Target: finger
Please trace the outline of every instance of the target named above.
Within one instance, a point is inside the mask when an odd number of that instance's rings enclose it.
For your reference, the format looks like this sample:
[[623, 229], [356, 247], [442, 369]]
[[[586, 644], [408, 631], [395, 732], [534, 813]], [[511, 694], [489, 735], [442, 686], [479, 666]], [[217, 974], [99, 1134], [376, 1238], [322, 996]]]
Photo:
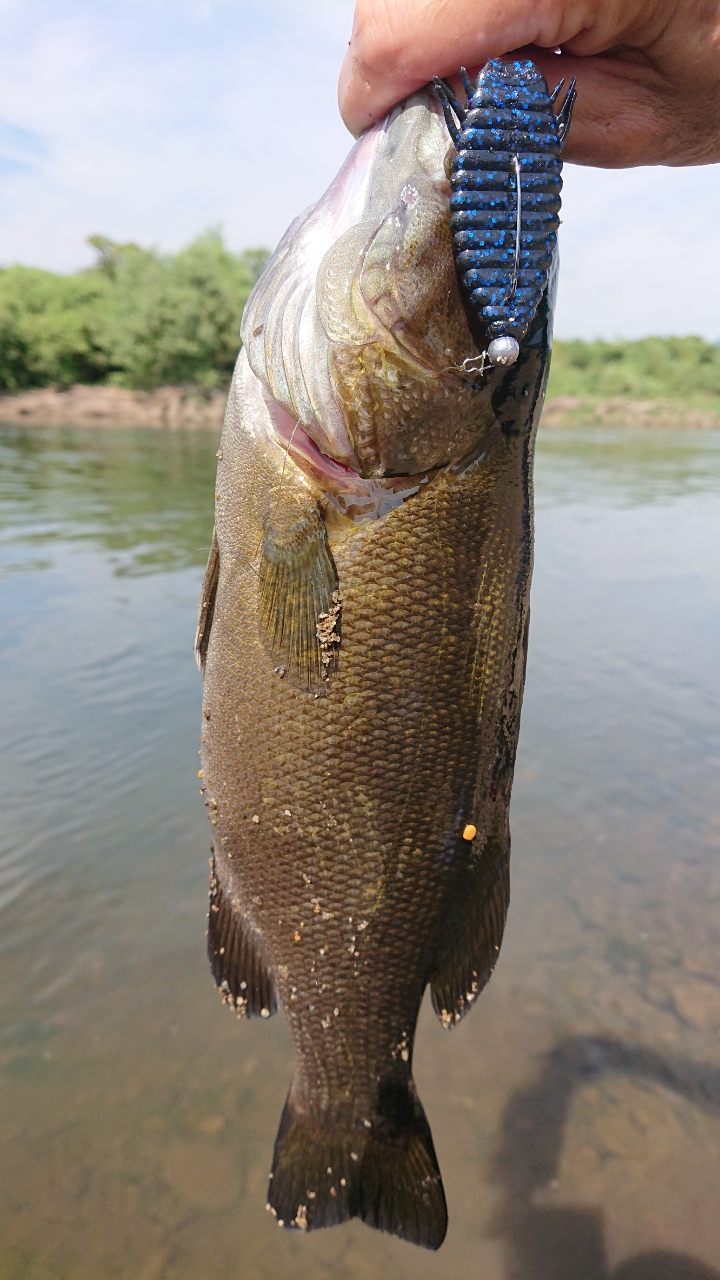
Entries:
[[447, 76], [458, 70], [460, 64], [483, 66], [487, 60], [528, 45], [550, 50], [574, 41], [573, 53], [591, 54], [620, 41], [635, 18], [641, 0], [537, 0], [507, 0], [502, 4], [487, 0], [358, 0], [351, 40], [341, 72], [339, 92], [341, 111], [348, 128], [356, 135], [385, 114], [388, 109], [436, 75]]
[[579, 58], [564, 54], [558, 55], [537, 49], [525, 49], [518, 54], [531, 58], [544, 76], [551, 92], [563, 77], [566, 85], [576, 79], [577, 96], [570, 129], [563, 147], [563, 159], [571, 163], [608, 168], [619, 168], [671, 162], [672, 153], [680, 144], [676, 136], [678, 121], [666, 103], [666, 84], [653, 68], [642, 65], [629, 65], [611, 57]]
[[637, 51], [632, 54], [625, 50], [583, 58], [532, 49], [519, 52], [532, 59], [542, 72], [551, 91], [562, 76], [577, 79], [577, 98], [567, 139], [563, 147], [563, 158], [572, 163], [608, 168], [656, 165], [689, 165], [715, 163], [720, 159], [720, 136], [717, 129], [715, 108], [720, 67], [701, 68], [701, 60], [688, 59], [692, 71], [654, 64]]

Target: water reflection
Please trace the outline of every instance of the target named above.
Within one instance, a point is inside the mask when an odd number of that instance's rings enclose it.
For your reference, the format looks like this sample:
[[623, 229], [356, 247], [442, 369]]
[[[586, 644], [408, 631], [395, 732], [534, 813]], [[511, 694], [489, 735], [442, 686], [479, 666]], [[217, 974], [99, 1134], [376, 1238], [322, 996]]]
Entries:
[[451, 1232], [437, 1257], [370, 1232], [360, 1224], [304, 1238], [283, 1234], [263, 1211], [265, 1179], [290, 1072], [290, 1045], [284, 1022], [238, 1025], [213, 994], [204, 956], [208, 837], [196, 781], [200, 687], [191, 652], [199, 585], [211, 529], [215, 442], [208, 434], [33, 430], [0, 430], [0, 796], [0, 1280], [374, 1280], [386, 1274], [401, 1280], [719, 1280], [720, 1232], [715, 1191], [720, 1170], [720, 788], [720, 687], [716, 647], [720, 624], [720, 436], [582, 431], [546, 434], [537, 466], [537, 553], [527, 690], [513, 809], [513, 898], [502, 960], [476, 1011], [448, 1037], [423, 1009], [415, 1075], [433, 1130], [450, 1204]]
[[630, 431], [618, 427], [587, 430], [549, 430], [542, 433], [536, 469], [537, 497], [542, 505], [575, 503], [596, 497], [601, 485], [604, 499], [616, 505], [656, 503], [689, 494], [717, 493], [720, 482], [720, 434], [677, 431]]
[[[51, 566], [53, 545], [83, 542], [115, 553], [114, 565], [116, 574], [132, 574], [204, 564], [207, 557], [212, 521], [212, 497], [215, 467], [213, 436], [207, 432], [169, 433], [152, 430], [119, 431], [54, 429], [50, 430], [0, 427], [0, 532], [5, 572], [31, 567], [45, 569]], [[26, 547], [26, 558], [17, 558], [18, 546]]]

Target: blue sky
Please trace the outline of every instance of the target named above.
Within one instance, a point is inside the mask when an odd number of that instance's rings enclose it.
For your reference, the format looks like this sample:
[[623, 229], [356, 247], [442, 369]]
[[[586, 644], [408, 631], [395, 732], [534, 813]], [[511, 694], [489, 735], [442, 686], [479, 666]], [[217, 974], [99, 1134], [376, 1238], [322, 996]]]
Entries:
[[[92, 260], [84, 239], [93, 232], [172, 250], [209, 225], [221, 224], [232, 248], [275, 243], [295, 213], [321, 195], [351, 144], [337, 113], [335, 81], [351, 24], [352, 0], [93, 0], [0, 0], [0, 258], [69, 271]], [[645, 169], [616, 173], [566, 166], [557, 331], [560, 336], [636, 337], [648, 333], [699, 333], [714, 341], [720, 336], [720, 167], [685, 170]]]

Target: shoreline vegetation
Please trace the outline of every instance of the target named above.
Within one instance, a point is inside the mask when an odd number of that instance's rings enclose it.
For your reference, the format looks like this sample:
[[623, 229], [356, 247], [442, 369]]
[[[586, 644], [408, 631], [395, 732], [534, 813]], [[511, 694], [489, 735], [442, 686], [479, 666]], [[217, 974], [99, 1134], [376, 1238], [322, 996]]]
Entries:
[[[219, 230], [210, 229], [173, 256], [96, 235], [88, 239], [97, 256], [93, 267], [67, 275], [22, 266], [0, 267], [0, 423], [29, 425], [190, 428], [219, 430], [238, 346], [238, 330], [244, 304], [270, 255], [266, 249], [251, 249], [235, 255], [225, 245]], [[616, 426], [710, 430], [720, 428], [720, 348], [697, 337], [650, 337], [631, 342], [555, 341], [543, 427]]]
[[[24, 425], [28, 427], [101, 427], [110, 429], [143, 428], [173, 430], [204, 429], [220, 433], [227, 396], [225, 391], [200, 391], [194, 387], [166, 386], [150, 391], [137, 391], [110, 385], [79, 385], [64, 389], [50, 387], [0, 397], [0, 425]], [[668, 399], [639, 399], [628, 397], [588, 397], [548, 394], [540, 423], [543, 430], [582, 427], [623, 427], [643, 429], [712, 431], [720, 429], [720, 400], [716, 406], [694, 405]]]

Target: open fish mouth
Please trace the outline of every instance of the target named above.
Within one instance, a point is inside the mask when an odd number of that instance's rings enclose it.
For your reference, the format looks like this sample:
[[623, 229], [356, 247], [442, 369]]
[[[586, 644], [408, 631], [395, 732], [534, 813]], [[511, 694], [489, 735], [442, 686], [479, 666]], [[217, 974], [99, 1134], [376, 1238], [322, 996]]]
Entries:
[[282, 447], [286, 459], [290, 458], [304, 473], [320, 487], [328, 504], [355, 522], [381, 517], [411, 496], [427, 483], [432, 473], [426, 472], [416, 476], [362, 477], [355, 469], [323, 452], [300, 423], [294, 421], [279, 404], [264, 391], [264, 399], [274, 442]]
[[323, 455], [365, 479], [420, 475], [464, 456], [477, 440], [483, 414], [502, 371], [494, 372], [478, 390], [470, 370], [480, 358], [460, 297], [450, 231], [450, 188], [446, 171], [448, 138], [438, 101], [423, 89], [362, 136], [324, 197], [291, 225], [246, 306], [241, 333], [249, 364], [270, 398], [300, 427]]

